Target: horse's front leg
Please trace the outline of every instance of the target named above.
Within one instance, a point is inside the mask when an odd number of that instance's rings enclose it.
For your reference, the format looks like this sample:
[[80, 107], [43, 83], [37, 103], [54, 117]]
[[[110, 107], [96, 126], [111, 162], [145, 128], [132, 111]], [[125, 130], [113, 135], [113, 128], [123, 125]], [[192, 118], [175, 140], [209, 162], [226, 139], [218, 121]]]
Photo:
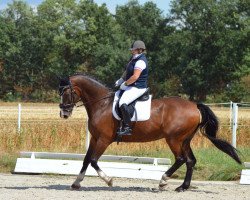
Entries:
[[79, 174], [74, 182], [71, 186], [72, 189], [79, 189], [81, 187], [80, 182], [84, 179], [87, 168], [91, 161], [91, 155], [92, 155], [96, 145], [96, 140], [92, 137], [90, 141], [90, 144], [88, 150], [84, 159], [83, 165], [81, 170]]
[[110, 144], [111, 142], [105, 139], [101, 138], [99, 139], [98, 140], [95, 149], [91, 157], [91, 165], [96, 171], [100, 178], [104, 180], [108, 186], [112, 187], [113, 185], [113, 179], [107, 176], [100, 168], [97, 163], [98, 160], [105, 151]]

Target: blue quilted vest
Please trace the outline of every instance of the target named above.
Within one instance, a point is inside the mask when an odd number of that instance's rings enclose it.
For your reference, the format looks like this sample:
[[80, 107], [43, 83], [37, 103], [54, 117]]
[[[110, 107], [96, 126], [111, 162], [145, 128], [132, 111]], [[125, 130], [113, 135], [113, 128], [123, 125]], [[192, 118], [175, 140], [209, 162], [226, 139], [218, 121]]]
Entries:
[[142, 60], [146, 63], [146, 67], [141, 73], [137, 81], [130, 85], [128, 86], [133, 86], [139, 88], [147, 88], [148, 71], [148, 63], [145, 55], [143, 53], [136, 58], [135, 59], [131, 58], [131, 59], [127, 66], [126, 71], [126, 80], [127, 80], [132, 76], [134, 72], [134, 68], [135, 64], [138, 60]]

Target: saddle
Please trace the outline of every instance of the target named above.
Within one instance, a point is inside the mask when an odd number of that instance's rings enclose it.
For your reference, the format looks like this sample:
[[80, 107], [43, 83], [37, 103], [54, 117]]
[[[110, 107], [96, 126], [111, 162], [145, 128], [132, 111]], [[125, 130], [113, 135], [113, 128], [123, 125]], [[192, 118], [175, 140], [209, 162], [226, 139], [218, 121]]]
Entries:
[[[141, 102], [148, 101], [150, 97], [149, 90], [149, 88], [147, 88], [147, 89], [143, 94], [128, 105], [128, 107], [130, 118], [132, 118], [135, 112], [136, 116], [137, 115], [135, 107], [136, 102]], [[120, 116], [122, 116], [119, 106], [119, 102], [121, 97], [124, 92], [123, 89], [119, 94], [119, 99], [116, 104], [115, 106], [115, 110], [117, 114], [121, 119], [122, 117]]]

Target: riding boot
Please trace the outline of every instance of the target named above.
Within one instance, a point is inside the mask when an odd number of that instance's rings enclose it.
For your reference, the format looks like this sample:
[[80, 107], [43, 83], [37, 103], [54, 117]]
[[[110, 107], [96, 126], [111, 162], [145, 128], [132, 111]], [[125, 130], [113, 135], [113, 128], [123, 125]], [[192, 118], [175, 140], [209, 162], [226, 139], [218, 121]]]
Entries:
[[122, 135], [131, 135], [132, 130], [130, 126], [131, 122], [130, 116], [128, 110], [128, 105], [126, 104], [122, 104], [120, 108], [122, 115], [123, 121], [123, 125], [122, 129], [119, 129], [117, 133], [117, 134], [121, 136]]

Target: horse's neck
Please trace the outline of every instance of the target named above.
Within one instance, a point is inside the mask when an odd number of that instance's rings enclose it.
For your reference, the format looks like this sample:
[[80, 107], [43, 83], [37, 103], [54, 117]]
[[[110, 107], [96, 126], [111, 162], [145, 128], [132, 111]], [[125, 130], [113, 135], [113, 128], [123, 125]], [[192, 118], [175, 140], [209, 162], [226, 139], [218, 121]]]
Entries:
[[88, 78], [81, 82], [80, 87], [82, 91], [82, 98], [89, 117], [90, 119], [95, 113], [95, 112], [101, 109], [103, 109], [105, 103], [107, 102], [105, 98], [106, 97], [109, 95], [110, 90], [98, 82], [94, 80]]
[[83, 88], [82, 91], [84, 94], [84, 98], [88, 101], [93, 101], [101, 98], [107, 95], [109, 92], [108, 88], [107, 88], [99, 83], [92, 80], [91, 81], [87, 81], [83, 83], [81, 88]]

